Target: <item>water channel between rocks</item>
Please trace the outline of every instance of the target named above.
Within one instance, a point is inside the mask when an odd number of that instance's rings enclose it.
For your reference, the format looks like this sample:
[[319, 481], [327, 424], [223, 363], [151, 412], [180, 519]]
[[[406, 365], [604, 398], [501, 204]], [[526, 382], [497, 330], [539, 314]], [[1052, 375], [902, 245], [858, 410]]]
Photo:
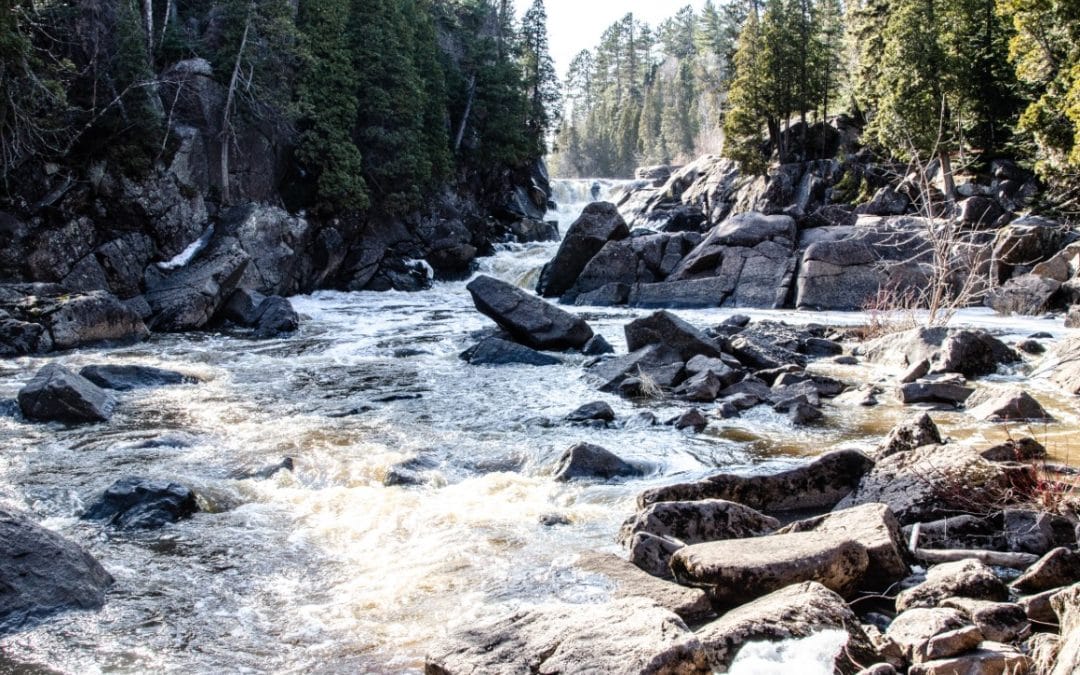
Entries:
[[[263, 342], [212, 334], [161, 335], [133, 346], [0, 361], [0, 499], [33, 511], [45, 524], [87, 547], [117, 579], [103, 612], [70, 613], [33, 630], [0, 639], [0, 672], [417, 672], [429, 644], [445, 631], [517, 606], [550, 602], [598, 602], [610, 592], [603, 578], [574, 569], [576, 554], [591, 549], [618, 550], [612, 538], [642, 489], [717, 472], [769, 472], [791, 467], [829, 448], [873, 445], [906, 411], [887, 396], [873, 409], [827, 407], [825, 426], [796, 428], [785, 417], [761, 407], [736, 420], [716, 421], [701, 435], [683, 434], [663, 425], [593, 430], [556, 422], [581, 404], [603, 398], [624, 421], [647, 409], [664, 421], [686, 405], [640, 405], [596, 392], [582, 376], [580, 355], [554, 367], [472, 367], [458, 359], [474, 332], [492, 325], [473, 306], [462, 281], [417, 294], [321, 292], [292, 300], [305, 319], [297, 335]], [[124, 393], [111, 423], [78, 428], [25, 424], [15, 415], [14, 395], [39, 367], [53, 359], [77, 367], [92, 363], [131, 363], [168, 367], [199, 377], [202, 383]], [[77, 519], [88, 500], [127, 474], [170, 479], [194, 487], [206, 512], [160, 531], [143, 534], [110, 532]], [[560, 452], [577, 441], [589, 441], [654, 468], [647, 478], [612, 484], [558, 484], [549, 475]], [[1073, 403], [1038, 380], [1025, 382], [1060, 422], [1034, 431], [1058, 459], [1080, 461], [1080, 444], [1069, 445], [1080, 423]], [[508, 246], [482, 262], [482, 272], [530, 287], [558, 243]], [[1000, 319], [980, 310], [963, 312], [956, 323], [988, 326], [1018, 337], [1043, 329], [1064, 336], [1060, 321]], [[576, 308], [620, 353], [626, 350], [621, 326], [646, 310]], [[590, 197], [591, 181], [557, 181], [563, 233]], [[958, 438], [978, 434], [997, 440], [1007, 430], [980, 428], [962, 413], [934, 414], [944, 431]], [[862, 315], [741, 311], [755, 317], [832, 324], [862, 324]], [[844, 366], [819, 361], [811, 368], [856, 383], [885, 375], [870, 365]], [[394, 464], [413, 459], [425, 485], [385, 487], [384, 480]], [[295, 457], [296, 469], [262, 481], [230, 477], [280, 460]], [[716, 324], [735, 309], [676, 312], [699, 327]], [[988, 386], [1026, 380], [1021, 371], [989, 378]], [[570, 524], [544, 526], [542, 516], [563, 516]]]

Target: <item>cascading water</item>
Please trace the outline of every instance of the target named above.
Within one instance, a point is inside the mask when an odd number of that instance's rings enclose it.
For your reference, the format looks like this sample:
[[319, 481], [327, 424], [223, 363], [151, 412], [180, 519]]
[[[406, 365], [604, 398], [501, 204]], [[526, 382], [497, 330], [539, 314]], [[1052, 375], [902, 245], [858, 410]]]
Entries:
[[[126, 392], [111, 423], [76, 429], [23, 423], [8, 405], [0, 419], [0, 497], [91, 550], [117, 580], [101, 613], [70, 613], [38, 628], [0, 639], [0, 672], [416, 672], [432, 639], [453, 627], [533, 602], [600, 602], [610, 591], [605, 581], [573, 567], [576, 554], [593, 549], [617, 550], [612, 538], [642, 489], [724, 470], [749, 472], [790, 466], [844, 440], [877, 438], [903, 411], [885, 404], [869, 418], [859, 412], [829, 411], [836, 424], [801, 430], [766, 408], [754, 409], [741, 419], [715, 423], [701, 435], [686, 435], [638, 418], [647, 409], [663, 420], [685, 409], [676, 403], [639, 404], [596, 392], [580, 372], [584, 357], [568, 356], [562, 367], [470, 367], [457, 357], [490, 322], [474, 309], [462, 281], [414, 294], [321, 292], [293, 300], [305, 319], [297, 335], [265, 342], [214, 334], [160, 335], [138, 346], [69, 352], [54, 358], [74, 368], [91, 363], [136, 363], [177, 369], [200, 378], [199, 384]], [[77, 519], [88, 501], [121, 476], [167, 478], [195, 488], [204, 512], [158, 532], [117, 533]], [[555, 484], [549, 474], [562, 449], [581, 441], [596, 443], [652, 468], [644, 479], [606, 484]], [[559, 244], [508, 245], [482, 264], [482, 271], [525, 285]], [[559, 225], [564, 232], [599, 182], [602, 199], [620, 182], [555, 181]], [[608, 429], [571, 426], [558, 421], [580, 404], [607, 399], [624, 425]], [[622, 352], [624, 324], [643, 310], [574, 308]], [[0, 361], [0, 399], [10, 400], [40, 366], [54, 359], [23, 358]], [[287, 454], [297, 467], [267, 480], [234, 479], [235, 472], [275, 463]], [[698, 326], [716, 323], [728, 310], [680, 313]], [[857, 366], [834, 375], [866, 377]]]

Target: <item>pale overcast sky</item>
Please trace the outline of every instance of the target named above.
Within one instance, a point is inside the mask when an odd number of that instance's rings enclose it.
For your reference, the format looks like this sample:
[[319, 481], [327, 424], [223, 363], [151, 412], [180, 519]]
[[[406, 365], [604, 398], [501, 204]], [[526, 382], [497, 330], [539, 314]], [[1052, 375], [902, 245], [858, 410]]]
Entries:
[[[592, 49], [597, 45], [604, 30], [627, 13], [632, 12], [638, 20], [643, 21], [655, 27], [663, 20], [672, 16], [681, 8], [688, 4], [699, 10], [704, 4], [704, 0], [545, 0], [545, 7], [547, 12], [550, 50], [560, 77], [564, 76], [570, 61], [581, 49]], [[531, 4], [533, 0], [516, 0], [519, 16], [524, 13]]]

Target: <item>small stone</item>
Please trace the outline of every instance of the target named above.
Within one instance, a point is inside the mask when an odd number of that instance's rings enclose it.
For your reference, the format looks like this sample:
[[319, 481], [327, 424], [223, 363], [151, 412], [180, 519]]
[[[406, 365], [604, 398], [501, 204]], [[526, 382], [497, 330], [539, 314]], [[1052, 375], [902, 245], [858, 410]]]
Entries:
[[606, 422], [613, 422], [616, 417], [615, 413], [609, 404], [603, 401], [595, 401], [581, 406], [577, 409], [566, 416], [565, 420], [572, 423], [581, 423], [596, 420]]
[[961, 628], [945, 632], [935, 636], [929, 640], [923, 657], [926, 661], [952, 657], [976, 648], [985, 638], [977, 626], [966, 626]]
[[556, 481], [564, 482], [577, 479], [606, 479], [640, 476], [644, 473], [642, 469], [627, 462], [602, 447], [586, 443], [579, 443], [565, 450], [558, 462], [553, 476]]
[[694, 408], [679, 416], [674, 421], [675, 428], [679, 430], [690, 429], [697, 433], [701, 432], [708, 426], [708, 421], [699, 409]]

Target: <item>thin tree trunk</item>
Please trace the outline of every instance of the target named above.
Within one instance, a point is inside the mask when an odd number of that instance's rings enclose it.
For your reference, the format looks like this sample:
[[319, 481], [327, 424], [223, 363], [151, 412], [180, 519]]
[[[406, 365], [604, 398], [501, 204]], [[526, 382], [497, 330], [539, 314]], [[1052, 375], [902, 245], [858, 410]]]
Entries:
[[167, 1], [165, 13], [160, 33], [159, 48], [164, 45], [169, 24], [175, 22], [177, 14], [176, 0], [165, 0]]
[[152, 62], [154, 50], [155, 31], [154, 26], [154, 21], [153, 0], [142, 0], [143, 18], [147, 55], [148, 59]]
[[455, 138], [454, 149], [454, 154], [457, 154], [461, 145], [474, 100], [476, 83], [476, 77], [475, 73], [470, 76], [466, 104], [458, 130]]
[[254, 2], [249, 6], [241, 41], [234, 64], [222, 116], [220, 146], [221, 196], [222, 204], [227, 204], [229, 200], [230, 181], [229, 176], [230, 117], [242, 66], [242, 61], [250, 29]]
[[955, 199], [955, 183], [951, 159], [947, 150], [943, 149], [939, 151], [939, 156], [944, 185], [945, 198], [951, 202]]

